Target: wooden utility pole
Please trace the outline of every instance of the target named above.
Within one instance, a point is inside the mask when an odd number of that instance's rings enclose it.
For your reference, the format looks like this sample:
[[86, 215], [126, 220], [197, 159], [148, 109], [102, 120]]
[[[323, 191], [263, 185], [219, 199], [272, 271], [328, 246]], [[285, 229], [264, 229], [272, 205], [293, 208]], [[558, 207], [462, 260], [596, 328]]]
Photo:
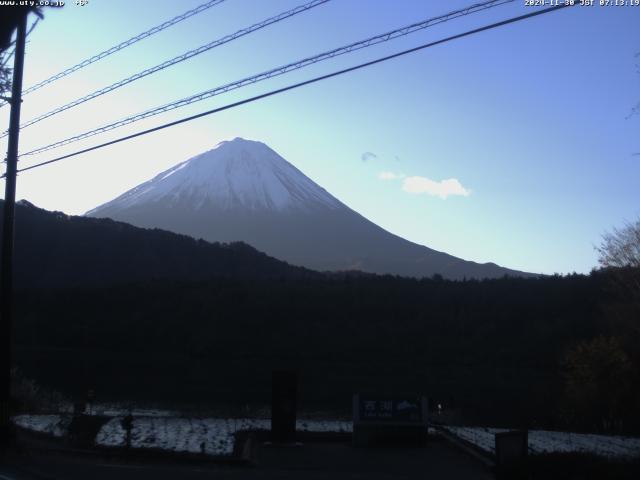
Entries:
[[26, 13], [17, 26], [16, 46], [15, 50], [13, 76], [10, 119], [8, 142], [3, 219], [2, 244], [0, 274], [0, 445], [6, 446], [12, 442], [10, 415], [12, 348], [13, 279], [13, 255], [16, 182], [22, 88], [22, 84], [27, 18]]

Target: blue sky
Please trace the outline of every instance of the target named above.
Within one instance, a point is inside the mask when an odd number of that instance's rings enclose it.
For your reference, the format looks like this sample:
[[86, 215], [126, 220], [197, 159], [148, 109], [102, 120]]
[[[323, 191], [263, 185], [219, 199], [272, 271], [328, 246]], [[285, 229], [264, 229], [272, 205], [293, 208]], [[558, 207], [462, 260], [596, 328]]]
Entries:
[[[19, 174], [17, 195], [45, 208], [80, 214], [112, 198], [174, 164], [235, 136], [263, 141], [346, 204], [384, 228], [407, 239], [472, 261], [491, 261], [515, 269], [548, 273], [587, 272], [598, 264], [595, 249], [603, 232], [640, 216], [640, 127], [640, 115], [629, 117], [632, 107], [640, 101], [640, 7], [592, 6], [567, 9], [431, 48], [408, 56], [52, 165]], [[155, 106], [354, 41], [462, 7], [474, 1], [336, 0], [213, 50], [23, 130], [21, 137], [22, 152]], [[24, 98], [23, 121], [183, 52], [301, 4], [303, 0], [229, 0]], [[25, 88], [83, 59], [200, 4], [205, 0], [163, 1], [90, 0], [83, 8], [70, 1], [62, 10], [47, 11], [28, 41], [24, 82]], [[26, 165], [308, 78], [532, 10], [520, 0], [273, 79], [22, 161]], [[0, 108], [0, 127], [7, 128], [9, 111]]]

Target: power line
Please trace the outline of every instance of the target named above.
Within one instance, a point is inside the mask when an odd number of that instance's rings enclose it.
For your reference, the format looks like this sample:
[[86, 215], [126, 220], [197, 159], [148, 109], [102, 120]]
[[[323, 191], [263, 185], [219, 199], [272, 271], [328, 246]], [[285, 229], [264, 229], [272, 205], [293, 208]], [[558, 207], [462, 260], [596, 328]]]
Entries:
[[[148, 129], [110, 141], [84, 149], [17, 170], [22, 172], [60, 161], [68, 158], [99, 149], [128, 140], [206, 116], [292, 90], [324, 80], [361, 69], [393, 59], [447, 42], [506, 25], [575, 5], [568, 3], [536, 11], [481, 27], [402, 51], [364, 63], [317, 77], [252, 97], [181, 119]], [[0, 178], [6, 178], [3, 174]]]
[[[301, 5], [226, 36], [194, 49], [140, 72], [91, 93], [32, 119], [24, 123], [20, 128], [25, 128], [52, 116], [74, 107], [119, 88], [135, 81], [196, 56], [201, 54], [214, 48], [225, 44], [273, 24], [314, 8], [330, 1], [331, 0], [312, 0], [311, 2]], [[6, 136], [8, 132], [4, 131], [0, 136], [1, 139]]]
[[[100, 60], [157, 33], [186, 19], [202, 12], [227, 0], [211, 0], [197, 7], [160, 24], [123, 42], [82, 61], [77, 64], [62, 71], [26, 89], [22, 93], [23, 96], [76, 71]], [[8, 102], [0, 103], [0, 107], [4, 106]]]
[[341, 47], [312, 56], [239, 80], [133, 115], [117, 121], [27, 152], [20, 156], [32, 155], [53, 149], [103, 133], [128, 124], [200, 101], [252, 84], [272, 78], [329, 59], [381, 43], [460, 17], [515, 1], [513, 0], [492, 0], [467, 7], [384, 33]]
[[108, 131], [130, 123], [221, 94], [260, 81], [284, 74], [290, 71], [305, 67], [314, 63], [390, 40], [458, 17], [504, 4], [513, 2], [515, 0], [493, 0], [477, 4], [436, 17], [388, 32], [342, 47], [307, 58], [228, 84], [152, 109], [84, 133], [26, 153], [22, 155], [29, 155], [42, 152]]

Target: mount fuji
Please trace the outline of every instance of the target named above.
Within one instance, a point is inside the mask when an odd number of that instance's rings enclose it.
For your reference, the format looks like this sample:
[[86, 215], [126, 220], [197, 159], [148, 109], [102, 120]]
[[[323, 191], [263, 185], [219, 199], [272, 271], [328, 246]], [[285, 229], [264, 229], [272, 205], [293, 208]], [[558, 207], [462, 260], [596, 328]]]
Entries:
[[163, 229], [211, 241], [225, 242], [242, 241], [272, 256], [290, 263], [322, 271], [356, 270], [374, 273], [421, 277], [439, 274], [450, 279], [500, 277], [504, 275], [523, 276], [532, 275], [501, 267], [492, 263], [481, 264], [465, 260], [410, 242], [379, 227], [342, 203], [263, 143], [238, 138], [220, 143], [214, 148], [177, 165], [112, 200], [86, 213], [90, 217], [107, 217], [142, 227]]

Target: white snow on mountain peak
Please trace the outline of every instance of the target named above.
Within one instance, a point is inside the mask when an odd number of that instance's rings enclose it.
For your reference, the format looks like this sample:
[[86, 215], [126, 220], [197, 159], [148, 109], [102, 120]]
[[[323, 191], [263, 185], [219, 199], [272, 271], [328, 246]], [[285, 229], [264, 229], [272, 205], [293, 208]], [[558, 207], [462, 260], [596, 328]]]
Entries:
[[315, 208], [320, 207], [339, 208], [343, 206], [340, 202], [266, 145], [260, 142], [236, 138], [230, 141], [222, 141], [212, 149], [162, 172], [152, 179], [127, 192], [100, 208], [111, 206], [127, 207], [150, 201], [166, 201], [170, 204], [190, 204], [195, 210], [207, 204], [224, 209], [241, 207], [249, 210], [273, 209], [278, 210]]

